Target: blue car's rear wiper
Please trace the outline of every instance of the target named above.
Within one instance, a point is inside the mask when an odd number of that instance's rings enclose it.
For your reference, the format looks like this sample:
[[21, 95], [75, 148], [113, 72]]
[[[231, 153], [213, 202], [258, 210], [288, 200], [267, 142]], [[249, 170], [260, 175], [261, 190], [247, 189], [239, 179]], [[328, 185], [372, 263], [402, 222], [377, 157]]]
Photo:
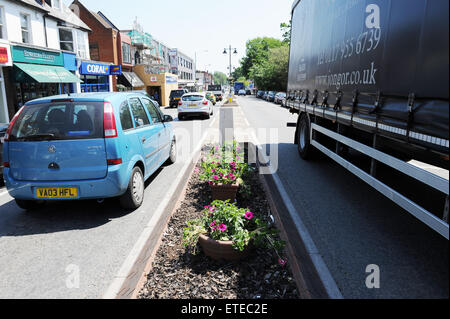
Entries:
[[49, 133], [45, 133], [43, 134], [38, 134], [21, 137], [17, 138], [17, 141], [22, 141], [31, 140], [35, 141], [35, 140], [39, 141], [40, 140], [51, 140], [60, 139], [54, 135], [56, 134]]

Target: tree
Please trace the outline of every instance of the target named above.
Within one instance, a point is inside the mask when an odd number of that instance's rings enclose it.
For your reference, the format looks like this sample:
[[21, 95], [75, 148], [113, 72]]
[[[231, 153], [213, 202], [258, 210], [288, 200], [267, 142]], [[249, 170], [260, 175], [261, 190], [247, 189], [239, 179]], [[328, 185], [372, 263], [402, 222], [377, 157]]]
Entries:
[[281, 22], [280, 27], [282, 34], [283, 42], [289, 44], [290, 44], [291, 32], [291, 24], [292, 20], [290, 20], [289, 23], [282, 23]]
[[260, 37], [248, 41], [246, 44], [246, 55], [241, 61], [242, 75], [249, 79], [250, 71], [255, 65], [259, 65], [263, 63], [268, 59], [269, 55], [269, 49], [280, 47], [287, 44], [282, 41], [278, 39], [267, 37]]
[[278, 48], [273, 48], [269, 50], [269, 58], [261, 64], [254, 66], [251, 70], [251, 76], [258, 88], [263, 90], [286, 91], [287, 86], [289, 57], [289, 46], [283, 46]]
[[214, 73], [214, 83], [217, 85], [223, 85], [227, 84], [227, 75], [221, 72], [217, 71], [215, 72]]

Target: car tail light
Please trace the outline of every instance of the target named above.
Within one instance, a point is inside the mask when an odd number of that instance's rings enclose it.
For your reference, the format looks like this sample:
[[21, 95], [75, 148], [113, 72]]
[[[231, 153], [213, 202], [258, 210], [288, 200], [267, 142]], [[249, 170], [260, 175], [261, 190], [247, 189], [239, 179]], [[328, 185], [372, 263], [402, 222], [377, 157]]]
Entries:
[[9, 138], [12, 131], [14, 125], [17, 119], [25, 107], [24, 105], [15, 115], [11, 121], [6, 132], [4, 137], [4, 141], [9, 141]]
[[3, 162], [3, 167], [6, 168], [10, 168], [10, 163], [8, 162]]
[[104, 134], [105, 138], [114, 138], [118, 136], [117, 131], [114, 113], [113, 107], [111, 103], [105, 102], [104, 105]]
[[204, 100], [202, 104], [204, 105], [208, 105], [208, 101], [206, 100]]
[[181, 100], [180, 100], [178, 104], [179, 106], [183, 106], [181, 105], [183, 104]]
[[114, 165], [118, 165], [122, 164], [122, 159], [120, 158], [118, 159], [108, 159], [107, 161], [107, 165], [110, 166]]

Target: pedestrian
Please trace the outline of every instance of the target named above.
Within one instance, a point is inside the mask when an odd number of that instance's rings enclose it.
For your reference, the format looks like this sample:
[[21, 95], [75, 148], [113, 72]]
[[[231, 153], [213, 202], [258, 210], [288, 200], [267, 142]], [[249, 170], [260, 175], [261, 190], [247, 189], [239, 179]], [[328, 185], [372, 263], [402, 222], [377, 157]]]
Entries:
[[156, 100], [159, 104], [159, 96], [157, 92], [155, 92], [154, 96], [155, 102]]

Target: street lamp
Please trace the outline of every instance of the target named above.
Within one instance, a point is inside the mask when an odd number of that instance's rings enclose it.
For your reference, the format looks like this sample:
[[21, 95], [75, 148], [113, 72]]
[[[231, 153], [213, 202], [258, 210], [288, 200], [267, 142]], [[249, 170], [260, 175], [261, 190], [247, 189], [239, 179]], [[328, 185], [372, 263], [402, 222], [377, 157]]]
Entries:
[[[238, 53], [236, 48], [232, 48], [230, 44], [229, 49], [225, 48], [223, 54], [228, 54], [229, 52], [229, 68], [230, 72], [229, 76], [231, 77], [232, 70], [232, 66], [231, 59], [232, 53], [235, 54], [237, 54]], [[235, 50], [234, 51], [234, 52], [231, 51]]]

